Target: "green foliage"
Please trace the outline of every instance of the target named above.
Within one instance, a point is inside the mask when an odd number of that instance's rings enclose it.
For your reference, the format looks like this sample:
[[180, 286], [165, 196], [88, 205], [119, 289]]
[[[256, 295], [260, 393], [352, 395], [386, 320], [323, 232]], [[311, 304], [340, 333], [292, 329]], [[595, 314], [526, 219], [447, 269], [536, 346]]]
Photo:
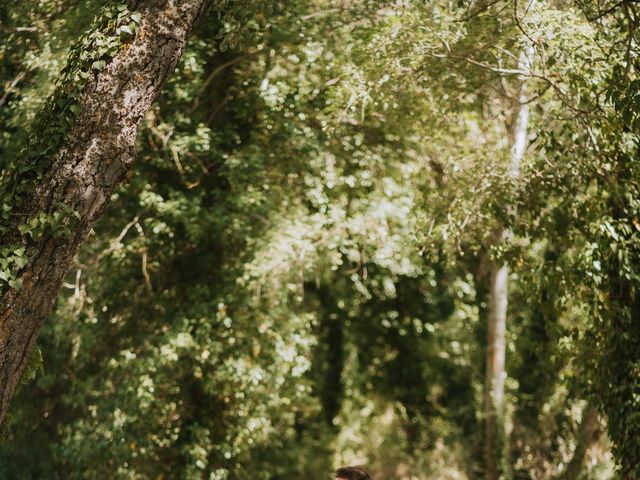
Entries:
[[30, 355], [29, 359], [21, 380], [21, 384], [24, 385], [29, 383], [35, 379], [39, 372], [42, 376], [44, 373], [44, 363], [41, 349], [37, 345]]
[[[628, 479], [640, 476], [638, 281], [640, 277], [638, 134], [638, 93], [635, 24], [615, 1], [597, 13], [585, 2], [538, 2], [529, 11], [521, 1], [480, 4], [460, 2], [267, 1], [220, 2], [205, 16], [158, 101], [142, 122], [132, 179], [115, 192], [109, 207], [75, 260], [39, 342], [46, 370], [36, 356], [26, 378], [34, 380], [19, 391], [0, 453], [0, 468], [10, 478], [207, 478], [216, 480], [322, 478], [338, 464], [367, 463], [380, 479], [474, 479], [483, 477], [483, 395], [490, 258], [508, 261], [512, 271], [509, 304], [504, 452], [498, 454], [511, 478], [550, 479], [562, 476], [580, 439], [580, 421], [588, 404], [598, 405], [605, 420], [590, 443], [581, 479], [615, 479], [614, 462]], [[39, 2], [37, 34], [47, 48], [2, 39], [0, 82], [9, 85], [31, 55], [28, 85], [13, 88], [2, 111], [3, 225], [17, 212], [21, 189], [32, 188], [78, 114], [81, 89], [135, 33], [139, 13], [111, 2], [70, 53], [49, 101], [43, 79], [54, 79], [76, 31], [85, 24], [92, 5], [65, 12], [63, 2]], [[523, 81], [518, 52], [531, 41], [537, 46], [535, 66], [527, 84], [531, 114], [527, 149], [520, 179], [508, 177], [513, 105]], [[34, 214], [19, 225], [20, 237], [26, 241], [49, 232], [63, 236], [74, 213], [62, 204], [52, 212]], [[22, 244], [0, 248], [0, 280], [8, 283], [27, 262]], [[35, 132], [25, 152], [17, 153], [21, 129], [33, 122]], [[1, 6], [0, 15], [15, 22], [25, 7]], [[44, 34], [59, 25], [69, 36], [55, 42]], [[512, 234], [496, 242], [496, 231], [504, 226]]]

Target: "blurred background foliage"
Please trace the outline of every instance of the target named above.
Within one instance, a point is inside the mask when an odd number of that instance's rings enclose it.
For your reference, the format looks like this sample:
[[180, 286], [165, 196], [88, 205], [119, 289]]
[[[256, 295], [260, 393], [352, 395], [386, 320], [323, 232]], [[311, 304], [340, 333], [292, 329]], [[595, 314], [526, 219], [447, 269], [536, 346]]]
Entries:
[[[483, 387], [485, 372], [489, 258], [506, 259], [512, 268], [507, 348], [505, 479], [640, 479], [640, 363], [638, 114], [639, 108], [637, 6], [630, 2], [552, 0], [495, 2], [332, 0], [220, 1], [202, 21], [176, 71], [141, 126], [133, 175], [114, 195], [108, 209], [78, 255], [38, 343], [44, 362], [15, 398], [0, 446], [0, 471], [6, 479], [321, 479], [339, 464], [366, 463], [378, 480], [483, 479]], [[20, 0], [0, 4], [0, 164], [16, 156], [32, 118], [48, 94], [72, 44], [107, 0]], [[535, 63], [527, 82], [531, 112], [527, 151], [519, 179], [508, 177], [511, 106], [522, 84], [517, 53], [530, 41], [535, 45]], [[512, 238], [497, 244], [491, 239], [501, 224], [513, 230]]]

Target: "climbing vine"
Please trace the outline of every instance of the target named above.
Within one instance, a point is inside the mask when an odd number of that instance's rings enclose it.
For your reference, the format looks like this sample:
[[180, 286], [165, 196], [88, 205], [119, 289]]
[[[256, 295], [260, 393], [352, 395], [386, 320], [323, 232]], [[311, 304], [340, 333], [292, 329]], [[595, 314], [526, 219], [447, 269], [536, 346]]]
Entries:
[[[53, 157], [65, 141], [69, 130], [82, 110], [81, 97], [87, 82], [106, 67], [108, 63], [123, 46], [131, 42], [138, 28], [142, 16], [140, 12], [130, 10], [126, 3], [111, 3], [94, 20], [92, 25], [70, 51], [66, 65], [57, 80], [54, 92], [45, 103], [35, 119], [29, 140], [16, 159], [10, 163], [0, 176], [0, 237], [7, 246], [0, 250], [0, 287], [4, 284], [18, 290], [22, 285], [17, 273], [27, 262], [25, 246], [29, 240], [34, 241], [48, 233], [56, 239], [65, 236], [79, 216], [69, 205], [58, 204], [49, 212], [24, 212], [22, 208], [26, 194], [34, 188], [35, 183], [42, 179]], [[23, 218], [20, 222], [13, 221], [15, 217]]]

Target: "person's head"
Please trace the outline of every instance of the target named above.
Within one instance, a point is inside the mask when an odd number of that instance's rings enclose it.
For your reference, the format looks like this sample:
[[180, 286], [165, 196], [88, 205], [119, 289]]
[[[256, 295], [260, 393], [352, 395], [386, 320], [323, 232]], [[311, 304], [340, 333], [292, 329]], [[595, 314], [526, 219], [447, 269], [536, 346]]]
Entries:
[[336, 480], [371, 480], [369, 475], [363, 468], [358, 467], [349, 466], [340, 468], [336, 472]]

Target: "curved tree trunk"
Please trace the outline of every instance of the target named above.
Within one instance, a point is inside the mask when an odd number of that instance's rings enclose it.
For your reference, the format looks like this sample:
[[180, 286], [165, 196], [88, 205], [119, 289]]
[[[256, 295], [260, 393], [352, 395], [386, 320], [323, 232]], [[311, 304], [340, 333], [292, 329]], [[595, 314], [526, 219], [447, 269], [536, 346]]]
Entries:
[[[43, 323], [49, 313], [63, 278], [79, 246], [103, 211], [115, 187], [123, 180], [135, 158], [134, 142], [139, 123], [157, 96], [165, 80], [174, 69], [184, 49], [186, 40], [206, 6], [208, 0], [143, 0], [136, 3], [135, 8], [140, 14], [138, 30], [130, 43], [124, 45], [94, 77], [89, 79], [80, 97], [79, 106], [81, 110], [40, 181], [22, 198], [15, 224], [8, 227], [14, 234], [3, 238], [3, 245], [19, 243], [26, 248], [27, 264], [16, 273], [23, 286], [16, 290], [5, 285], [0, 290], [0, 422], [5, 417], [9, 404]], [[80, 217], [71, 227], [69, 234], [61, 238], [46, 234], [35, 240], [27, 240], [16, 235], [18, 222], [42, 212], [51, 213], [61, 204], [67, 205]]]

